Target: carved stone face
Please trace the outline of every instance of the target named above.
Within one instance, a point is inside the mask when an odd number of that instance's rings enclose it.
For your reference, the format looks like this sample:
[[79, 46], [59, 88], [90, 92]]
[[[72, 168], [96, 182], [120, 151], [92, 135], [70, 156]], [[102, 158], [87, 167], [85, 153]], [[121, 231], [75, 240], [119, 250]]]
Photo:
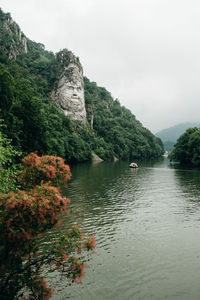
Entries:
[[80, 81], [76, 80], [78, 81], [72, 82], [66, 82], [65, 84], [65, 88], [63, 91], [63, 100], [61, 104], [62, 109], [71, 111], [72, 110], [75, 112], [79, 112], [83, 110], [84, 108], [84, 90], [82, 85]]
[[86, 115], [84, 95], [84, 91], [83, 76], [81, 71], [76, 64], [71, 63], [64, 69], [63, 74], [60, 78], [57, 83], [57, 87], [52, 91], [51, 96], [61, 108], [66, 116], [73, 120], [79, 120], [86, 124]]

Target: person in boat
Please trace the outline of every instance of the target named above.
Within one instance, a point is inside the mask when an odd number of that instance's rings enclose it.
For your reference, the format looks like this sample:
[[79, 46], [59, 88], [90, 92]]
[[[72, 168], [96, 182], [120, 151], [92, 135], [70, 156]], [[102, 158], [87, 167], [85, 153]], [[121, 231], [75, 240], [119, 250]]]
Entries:
[[134, 168], [138, 168], [138, 165], [136, 163], [132, 163], [131, 162], [130, 167]]

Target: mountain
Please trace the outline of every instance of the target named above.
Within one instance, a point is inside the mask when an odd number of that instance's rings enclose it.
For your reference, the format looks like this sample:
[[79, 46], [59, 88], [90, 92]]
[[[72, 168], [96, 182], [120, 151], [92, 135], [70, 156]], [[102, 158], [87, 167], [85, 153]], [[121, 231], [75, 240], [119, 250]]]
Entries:
[[16, 22], [15, 23], [11, 17], [10, 13], [5, 14], [0, 8], [0, 18], [1, 26], [0, 30], [1, 42], [0, 48], [6, 53], [10, 59], [16, 59], [16, 58], [19, 54], [24, 52], [27, 53], [27, 39]]
[[37, 150], [38, 154], [54, 154], [62, 157], [68, 162], [78, 162], [91, 160], [94, 153], [104, 160], [111, 160], [115, 158], [122, 159], [151, 158], [160, 156], [163, 151], [162, 142], [140, 123], [130, 111], [120, 104], [118, 100], [112, 98], [111, 94], [104, 87], [100, 87], [94, 82], [83, 76], [83, 69], [79, 59], [69, 49], [64, 49], [57, 53], [46, 51], [43, 44], [32, 41], [26, 37], [19, 27], [12, 19], [11, 14], [5, 14], [0, 8], [0, 100], [0, 117], [2, 125], [0, 129], [12, 142], [13, 146], [24, 154]]
[[186, 129], [194, 127], [199, 127], [200, 123], [198, 122], [185, 122], [176, 125], [169, 128], [164, 129], [155, 134], [155, 135], [161, 139], [164, 145], [165, 150], [170, 151], [172, 150], [173, 146], [176, 142], [179, 137], [186, 131]]

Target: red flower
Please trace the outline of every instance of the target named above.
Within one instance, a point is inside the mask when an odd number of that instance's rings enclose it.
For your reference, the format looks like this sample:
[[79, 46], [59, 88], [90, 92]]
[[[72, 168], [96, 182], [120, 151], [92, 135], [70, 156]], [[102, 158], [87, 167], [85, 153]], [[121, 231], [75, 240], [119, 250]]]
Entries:
[[87, 245], [88, 249], [94, 249], [96, 247], [95, 236], [94, 235], [90, 235], [90, 236], [88, 240]]

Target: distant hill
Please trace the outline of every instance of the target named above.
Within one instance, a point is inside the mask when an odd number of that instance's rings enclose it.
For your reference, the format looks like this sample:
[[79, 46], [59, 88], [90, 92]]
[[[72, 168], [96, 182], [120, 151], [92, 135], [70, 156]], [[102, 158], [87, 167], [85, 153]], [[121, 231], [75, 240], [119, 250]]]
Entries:
[[162, 130], [156, 133], [155, 135], [161, 139], [164, 145], [165, 150], [170, 151], [172, 150], [173, 146], [176, 142], [179, 137], [184, 133], [187, 128], [195, 127], [199, 127], [200, 126], [200, 122], [184, 122], [186, 123], [181, 123], [176, 125]]

